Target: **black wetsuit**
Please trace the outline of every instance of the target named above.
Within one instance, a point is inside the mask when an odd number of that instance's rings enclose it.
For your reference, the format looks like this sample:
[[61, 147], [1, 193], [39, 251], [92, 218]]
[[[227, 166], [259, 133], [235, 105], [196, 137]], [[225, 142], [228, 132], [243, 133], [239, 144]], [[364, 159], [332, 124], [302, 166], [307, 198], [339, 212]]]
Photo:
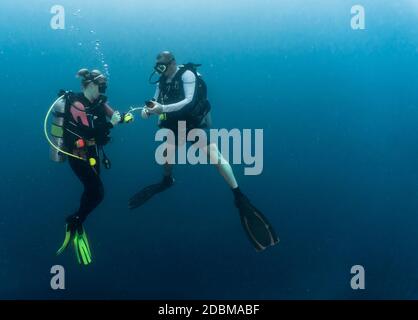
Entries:
[[81, 197], [80, 201], [80, 205], [78, 211], [74, 215], [79, 217], [80, 223], [83, 223], [88, 215], [101, 203], [104, 197], [104, 187], [100, 177], [100, 166], [99, 162], [94, 169], [87, 162], [72, 158], [70, 158], [69, 163], [71, 168], [76, 175], [84, 186], [84, 190]]
[[[95, 158], [96, 164], [92, 167], [89, 162], [70, 157], [69, 162], [71, 168], [84, 186], [84, 190], [81, 197], [79, 209], [67, 219], [72, 220], [76, 219], [79, 223], [83, 223], [88, 215], [101, 203], [104, 197], [104, 187], [100, 177], [100, 162], [99, 151], [109, 140], [110, 129], [113, 127], [111, 123], [107, 121], [105, 108], [107, 107], [105, 97], [92, 104], [83, 95], [79, 94], [75, 98], [68, 106], [66, 114], [65, 135], [65, 145], [68, 150], [74, 149], [75, 142], [81, 137], [84, 139], [93, 139], [97, 143], [93, 146], [86, 147], [86, 159]], [[85, 108], [84, 113], [74, 106], [74, 102], [80, 102]], [[75, 112], [71, 112], [72, 108], [75, 108]], [[86, 127], [86, 120], [88, 124]]]

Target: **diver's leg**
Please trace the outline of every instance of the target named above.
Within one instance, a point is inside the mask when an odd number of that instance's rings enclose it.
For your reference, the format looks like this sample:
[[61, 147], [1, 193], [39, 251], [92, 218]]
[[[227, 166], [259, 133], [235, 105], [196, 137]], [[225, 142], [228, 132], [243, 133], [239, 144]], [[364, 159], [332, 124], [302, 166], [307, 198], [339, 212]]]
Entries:
[[78, 216], [80, 223], [83, 223], [86, 218], [102, 201], [104, 197], [104, 187], [99, 175], [95, 172], [87, 162], [74, 159], [70, 159], [70, 165], [72, 169], [84, 186], [84, 190], [81, 197], [79, 210], [73, 215]]
[[155, 195], [159, 193], [164, 191], [173, 185], [174, 181], [173, 176], [172, 178], [173, 165], [171, 161], [174, 154], [175, 158], [175, 146], [169, 145], [168, 143], [166, 153], [163, 155], [167, 158], [167, 162], [163, 166], [163, 178], [161, 182], [154, 184], [148, 186], [142, 189], [131, 197], [129, 201], [129, 207], [131, 210], [140, 207], [148, 201]]
[[242, 225], [249, 239], [257, 251], [263, 250], [278, 243], [278, 238], [273, 227], [267, 219], [257, 208], [252, 205], [250, 201], [241, 191], [237, 183], [231, 167], [229, 163], [222, 155], [215, 144], [210, 144], [206, 149], [212, 163], [215, 163], [220, 173], [231, 188], [234, 195], [235, 204], [239, 211]]
[[219, 151], [216, 144], [213, 143], [208, 146], [206, 146], [203, 148], [205, 151], [209, 156], [211, 163], [214, 163], [218, 170], [218, 171], [222, 176], [230, 187], [233, 190], [238, 188], [238, 184], [235, 177], [231, 166], [229, 163], [222, 155]]
[[164, 167], [163, 172], [163, 176], [166, 177], [171, 177], [172, 175], [173, 169], [173, 165], [171, 164], [166, 163], [165, 165], [164, 163], [163, 169]]
[[165, 155], [167, 159], [167, 161], [163, 166], [163, 174], [164, 178], [168, 177], [172, 177], [172, 175], [174, 164], [173, 159], [175, 159], [175, 155], [176, 147], [175, 145], [167, 144], [167, 149]]

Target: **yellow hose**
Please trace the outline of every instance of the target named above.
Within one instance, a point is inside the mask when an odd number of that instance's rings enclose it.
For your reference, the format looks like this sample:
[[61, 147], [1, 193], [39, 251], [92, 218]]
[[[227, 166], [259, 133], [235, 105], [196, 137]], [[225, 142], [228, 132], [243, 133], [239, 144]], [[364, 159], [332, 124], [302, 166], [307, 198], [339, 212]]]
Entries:
[[44, 122], [44, 133], [46, 138], [48, 142], [51, 146], [52, 147], [59, 152], [68, 156], [71, 157], [81, 160], [85, 161], [85, 159], [77, 156], [71, 153], [69, 153], [61, 149], [53, 143], [50, 139], [48, 134], [47, 125], [48, 119], [51, 113], [54, 108], [56, 103], [63, 98], [64, 98], [65, 95], [62, 95], [56, 100], [55, 101], [50, 108], [47, 113]]

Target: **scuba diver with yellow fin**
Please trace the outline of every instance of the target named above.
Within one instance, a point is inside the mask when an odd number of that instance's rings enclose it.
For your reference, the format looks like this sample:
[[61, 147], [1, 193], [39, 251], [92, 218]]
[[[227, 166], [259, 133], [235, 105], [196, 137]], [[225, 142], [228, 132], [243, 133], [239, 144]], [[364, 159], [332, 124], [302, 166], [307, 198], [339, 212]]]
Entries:
[[[50, 108], [45, 119], [44, 126], [45, 135], [51, 146], [50, 159], [56, 162], [63, 162], [68, 158], [69, 164], [72, 170], [84, 186], [84, 190], [81, 197], [79, 209], [66, 219], [65, 234], [64, 242], [57, 252], [58, 255], [62, 253], [72, 240], [78, 262], [84, 265], [88, 265], [93, 261], [87, 235], [84, 229], [83, 224], [87, 217], [102, 201], [104, 197], [104, 188], [100, 177], [101, 159], [104, 167], [110, 170], [111, 164], [105, 153], [103, 148], [110, 140], [110, 130], [120, 123], [127, 123], [134, 120], [132, 113], [122, 114], [118, 111], [114, 111], [107, 102], [105, 94], [107, 87], [107, 78], [98, 70], [81, 69], [77, 74], [81, 81], [83, 93], [74, 93], [70, 91], [61, 91], [58, 98]], [[52, 112], [53, 118], [49, 137], [47, 130], [47, 121]]]
[[[176, 135], [180, 135], [179, 130], [186, 130], [185, 137], [190, 130], [197, 128], [209, 131], [211, 124], [211, 106], [207, 98], [207, 86], [197, 69], [200, 65], [190, 63], [185, 65], [177, 65], [175, 57], [171, 52], [163, 51], [157, 57], [154, 72], [150, 77], [150, 82], [156, 72], [160, 75], [158, 81], [153, 83], [158, 85], [153, 100], [147, 102], [141, 113], [142, 119], [147, 119], [154, 114], [159, 116], [159, 127], [170, 129]], [[226, 160], [219, 151], [216, 143], [211, 143], [199, 147], [212, 161], [233, 192], [235, 204], [239, 211], [242, 225], [249, 239], [257, 251], [261, 251], [278, 243], [278, 238], [273, 228], [267, 219], [258, 209], [253, 206], [247, 196], [242, 193], [239, 187], [230, 164]], [[155, 195], [164, 191], [171, 187], [174, 183], [172, 172], [173, 165], [167, 161], [164, 166], [164, 173], [162, 181], [144, 188], [129, 199], [130, 210], [140, 207]], [[168, 149], [172, 150], [184, 145], [185, 141], [176, 141], [174, 146], [167, 141], [167, 153], [172, 155], [176, 152], [169, 152]], [[186, 122], [186, 128], [179, 127], [180, 121]]]

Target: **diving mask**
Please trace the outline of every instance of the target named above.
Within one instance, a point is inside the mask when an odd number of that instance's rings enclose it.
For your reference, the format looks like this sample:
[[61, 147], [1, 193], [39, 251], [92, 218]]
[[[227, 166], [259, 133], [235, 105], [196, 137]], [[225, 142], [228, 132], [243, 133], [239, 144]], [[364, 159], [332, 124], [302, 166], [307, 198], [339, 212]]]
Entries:
[[162, 74], [166, 72], [168, 68], [168, 67], [171, 63], [173, 61], [171, 61], [167, 63], [157, 63], [154, 68], [155, 71], [161, 75]]

